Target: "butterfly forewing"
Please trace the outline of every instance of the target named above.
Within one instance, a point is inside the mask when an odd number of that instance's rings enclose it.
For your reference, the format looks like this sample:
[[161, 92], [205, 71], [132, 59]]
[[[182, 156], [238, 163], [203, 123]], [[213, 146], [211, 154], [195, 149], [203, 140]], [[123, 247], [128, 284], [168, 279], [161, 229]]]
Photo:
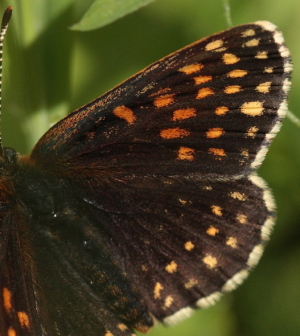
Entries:
[[71, 165], [79, 170], [89, 166], [130, 174], [147, 175], [151, 168], [151, 174], [167, 176], [174, 175], [199, 174], [206, 177], [218, 174], [228, 177], [243, 174], [251, 168], [252, 163], [256, 169], [262, 159], [256, 156], [262, 147], [268, 145], [274, 125], [284, 114], [283, 102], [286, 96], [285, 79], [289, 77], [288, 59], [283, 56], [285, 50], [279, 35], [270, 23], [262, 23], [236, 27], [199, 41], [155, 63], [95, 101], [72, 113], [56, 125], [42, 137], [30, 156], [43, 165]]
[[[17, 335], [26, 336], [30, 329], [33, 335], [54, 335], [129, 336], [135, 329], [145, 333], [153, 324], [155, 318], [170, 324], [189, 314], [192, 306], [202, 308], [211, 304], [224, 292], [231, 290], [247, 276], [249, 270], [257, 263], [274, 221], [274, 203], [265, 183], [255, 174], [280, 126], [285, 113], [291, 68], [289, 54], [280, 32], [269, 22], [258, 22], [232, 28], [201, 40], [153, 64], [94, 101], [70, 114], [51, 128], [39, 141], [29, 157], [21, 157], [18, 177], [8, 189], [16, 193], [18, 208], [27, 220], [23, 221], [24, 229], [20, 231], [18, 223], [11, 221], [11, 230], [19, 230], [22, 243], [15, 247], [27, 262], [21, 271], [26, 287], [17, 284], [18, 268], [10, 276], [16, 284], [13, 296], [28, 303], [24, 308], [28, 317], [27, 329], [22, 328], [15, 317], [20, 308], [14, 308], [11, 314], [3, 313], [6, 329], [13, 328]], [[11, 263], [8, 252], [4, 258], [3, 267]], [[4, 276], [0, 285], [5, 286]]]

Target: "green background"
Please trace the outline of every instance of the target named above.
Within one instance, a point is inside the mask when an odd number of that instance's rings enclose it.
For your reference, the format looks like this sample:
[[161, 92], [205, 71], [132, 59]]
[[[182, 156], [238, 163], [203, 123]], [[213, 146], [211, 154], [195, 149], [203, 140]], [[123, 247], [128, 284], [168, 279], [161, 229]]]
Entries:
[[[4, 146], [9, 146], [26, 155], [34, 144], [50, 125], [74, 109], [90, 101], [152, 62], [198, 39], [227, 28], [222, 0], [186, 0], [180, 1], [158, 0], [136, 12], [99, 30], [84, 33], [68, 30], [70, 26], [77, 22], [92, 1], [52, 0], [31, 0], [21, 1], [14, 0], [0, 2], [1, 12], [8, 4], [14, 7], [13, 19], [5, 42], [2, 121], [1, 129]], [[232, 293], [226, 295], [216, 306], [195, 313], [192, 318], [173, 328], [156, 327], [150, 332], [150, 336], [170, 335], [199, 336], [287, 336], [300, 335], [300, 128], [285, 119], [283, 127], [273, 144], [260, 171], [272, 189], [278, 205], [278, 220], [271, 240], [259, 265], [242, 286]], [[290, 109], [300, 117], [300, 19], [300, 0], [272, 0], [230, 1], [233, 25], [260, 20], [268, 20], [276, 24], [283, 32], [292, 55], [294, 66], [293, 83], [290, 98]]]

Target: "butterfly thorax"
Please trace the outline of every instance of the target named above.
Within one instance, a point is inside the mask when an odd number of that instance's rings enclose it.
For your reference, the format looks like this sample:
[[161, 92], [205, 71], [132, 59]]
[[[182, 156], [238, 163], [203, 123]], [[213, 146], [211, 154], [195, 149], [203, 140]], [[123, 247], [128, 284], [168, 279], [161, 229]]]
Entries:
[[64, 187], [59, 179], [55, 179], [51, 175], [47, 174], [40, 169], [26, 156], [20, 156], [17, 152], [10, 148], [4, 148], [2, 157], [0, 160], [0, 180], [4, 181], [0, 187], [2, 191], [9, 195], [17, 190], [19, 196], [16, 202], [22, 204], [26, 208], [31, 209], [35, 212], [40, 213], [55, 213], [54, 197], [55, 198], [58, 205], [61, 201], [57, 202], [57, 196], [61, 195], [60, 199], [65, 197], [61, 193], [61, 189]]

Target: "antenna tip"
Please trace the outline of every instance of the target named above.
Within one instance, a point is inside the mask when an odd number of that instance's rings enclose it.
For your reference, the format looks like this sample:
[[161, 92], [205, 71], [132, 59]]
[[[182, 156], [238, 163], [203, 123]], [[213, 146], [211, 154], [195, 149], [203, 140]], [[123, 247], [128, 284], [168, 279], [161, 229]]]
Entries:
[[12, 6], [8, 6], [10, 7], [7, 7], [3, 15], [2, 22], [1, 26], [3, 27], [7, 25], [9, 22], [11, 18], [12, 12]]

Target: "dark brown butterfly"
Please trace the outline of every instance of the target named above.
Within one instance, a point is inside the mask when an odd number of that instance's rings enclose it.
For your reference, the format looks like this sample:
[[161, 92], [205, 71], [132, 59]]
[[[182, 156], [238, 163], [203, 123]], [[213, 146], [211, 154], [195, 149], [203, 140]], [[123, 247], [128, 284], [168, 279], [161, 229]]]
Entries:
[[[281, 124], [286, 111], [286, 101], [291, 71], [290, 57], [280, 32], [270, 22], [256, 22], [235, 27], [203, 39], [176, 52], [153, 64], [94, 101], [71, 113], [51, 128], [39, 141], [29, 156], [21, 156], [8, 147], [1, 152], [0, 212], [0, 252], [1, 260], [0, 283], [0, 335], [5, 336], [56, 336], [130, 336], [135, 329], [145, 333], [153, 324], [155, 319], [171, 324], [191, 314], [192, 308], [210, 306], [224, 293], [231, 290], [241, 283], [258, 261], [273, 224], [275, 206], [270, 192], [256, 172]], [[2, 32], [6, 29], [12, 9], [8, 9], [4, 17]]]

